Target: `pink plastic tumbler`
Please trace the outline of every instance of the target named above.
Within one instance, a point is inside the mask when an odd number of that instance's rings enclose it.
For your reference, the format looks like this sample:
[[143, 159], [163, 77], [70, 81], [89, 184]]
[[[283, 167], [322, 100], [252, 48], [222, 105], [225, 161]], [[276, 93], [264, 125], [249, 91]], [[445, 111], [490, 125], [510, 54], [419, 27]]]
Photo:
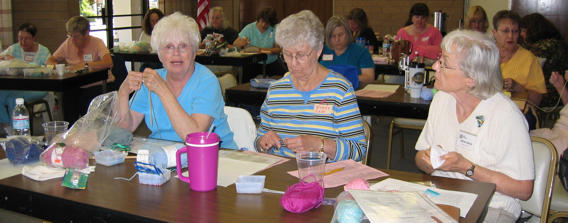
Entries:
[[[219, 138], [217, 134], [211, 133], [207, 138], [208, 132], [197, 132], [187, 135], [186, 140], [186, 147], [179, 149], [176, 153], [176, 166], [179, 179], [190, 184], [190, 188], [195, 191], [209, 191], [215, 189], [217, 185], [218, 162]], [[187, 153], [188, 171], [189, 177], [182, 176], [181, 153]]]

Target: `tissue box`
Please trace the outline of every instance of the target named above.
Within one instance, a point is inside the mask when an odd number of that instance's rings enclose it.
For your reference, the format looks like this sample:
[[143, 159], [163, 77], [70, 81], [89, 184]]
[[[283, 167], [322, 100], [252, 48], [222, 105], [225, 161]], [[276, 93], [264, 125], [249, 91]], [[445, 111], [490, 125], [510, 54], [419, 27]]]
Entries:
[[252, 175], [250, 176], [239, 176], [236, 182], [236, 185], [237, 193], [257, 193], [255, 194], [261, 193], [264, 186], [266, 176], [262, 175]]
[[110, 150], [102, 150], [104, 151], [95, 152], [94, 154], [96, 162], [96, 163], [108, 166], [117, 165], [115, 164], [123, 163], [125, 158], [126, 154], [121, 152]]
[[159, 169], [162, 171], [162, 175], [156, 174], [152, 174], [148, 173], [138, 172], [139, 182], [141, 184], [160, 186], [169, 180], [171, 176], [171, 171], [167, 169]]

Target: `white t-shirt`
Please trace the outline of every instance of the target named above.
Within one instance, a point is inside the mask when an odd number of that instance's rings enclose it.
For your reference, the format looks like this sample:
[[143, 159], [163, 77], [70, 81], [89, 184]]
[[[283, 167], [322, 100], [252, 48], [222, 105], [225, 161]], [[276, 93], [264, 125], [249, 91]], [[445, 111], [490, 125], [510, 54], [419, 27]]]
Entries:
[[[444, 150], [457, 152], [475, 164], [504, 174], [516, 180], [534, 180], [534, 172], [533, 151], [526, 120], [517, 105], [502, 93], [498, 93], [485, 100], [482, 100], [466, 120], [461, 123], [457, 122], [456, 101], [454, 97], [447, 93], [439, 91], [435, 96], [431, 104], [427, 121], [424, 128], [419, 137], [416, 146], [416, 150], [424, 150], [439, 144]], [[518, 199], [496, 192], [488, 207], [503, 209], [516, 217], [520, 216], [521, 207]], [[459, 172], [450, 172], [435, 170], [431, 175], [470, 180], [470, 178]]]

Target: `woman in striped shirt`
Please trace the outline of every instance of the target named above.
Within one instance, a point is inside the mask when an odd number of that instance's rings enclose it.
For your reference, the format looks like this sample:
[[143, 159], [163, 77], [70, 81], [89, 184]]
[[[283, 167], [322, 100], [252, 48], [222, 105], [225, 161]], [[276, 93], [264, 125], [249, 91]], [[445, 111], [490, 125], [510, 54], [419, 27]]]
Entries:
[[324, 29], [322, 24], [316, 16], [308, 9], [292, 15], [282, 21], [276, 28], [276, 41], [283, 49], [282, 54], [287, 64], [289, 71], [283, 78], [271, 84], [261, 110], [261, 121], [256, 140], [257, 150], [263, 151], [282, 156], [294, 157], [297, 152], [309, 151], [324, 152], [333, 161], [352, 159], [357, 161], [362, 159], [366, 151], [366, 140], [364, 134], [363, 125], [353, 88], [349, 81], [340, 74], [331, 71], [319, 64], [318, 59], [322, 52], [324, 39]]

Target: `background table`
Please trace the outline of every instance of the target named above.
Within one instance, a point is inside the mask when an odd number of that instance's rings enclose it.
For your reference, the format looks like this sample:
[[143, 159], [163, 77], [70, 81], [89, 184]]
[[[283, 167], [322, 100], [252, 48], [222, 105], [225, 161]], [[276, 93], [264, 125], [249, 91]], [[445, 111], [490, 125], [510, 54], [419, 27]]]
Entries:
[[63, 92], [62, 104], [63, 108], [64, 120], [72, 124], [82, 115], [78, 106], [80, 100], [81, 100], [79, 91], [81, 86], [99, 81], [103, 81], [103, 89], [106, 88], [106, 81], [108, 77], [108, 69], [102, 69], [104, 70], [92, 71], [85, 73], [78, 74], [76, 73], [67, 73], [62, 76], [57, 75], [39, 76], [35, 77], [19, 75], [14, 76], [4, 75], [0, 75], [0, 89], [7, 90], [24, 90], [47, 91]]
[[[195, 60], [199, 63], [205, 65], [220, 65], [237, 66], [242, 67], [242, 75], [238, 75], [238, 79], [239, 83], [243, 83], [243, 76], [252, 75], [253, 71], [254, 71], [253, 66], [263, 61], [263, 74], [266, 74], [266, 63], [267, 55], [260, 53], [258, 54], [245, 54], [241, 56], [220, 56], [216, 55], [212, 56], [206, 56], [200, 55], [196, 56]], [[112, 53], [116, 56], [121, 57], [124, 61], [139, 62], [151, 62], [160, 63], [159, 59], [157, 54], [153, 53]]]
[[[362, 115], [368, 115], [391, 116], [413, 118], [420, 118], [424, 119], [428, 116], [429, 106], [431, 101], [420, 99], [411, 98], [410, 95], [405, 93], [403, 86], [400, 86], [394, 94], [388, 97], [384, 98], [357, 97], [357, 101]], [[267, 89], [254, 88], [249, 83], [245, 83], [226, 90], [225, 94], [226, 98], [226, 102], [228, 105], [241, 107], [248, 106], [255, 106], [259, 108], [264, 101], [267, 91]]]
[[[89, 175], [87, 190], [74, 190], [61, 186], [61, 178], [40, 182], [35, 181], [21, 175], [0, 180], [0, 208], [10, 210], [56, 222], [90, 222], [94, 221], [107, 222], [273, 222], [330, 222], [334, 211], [333, 206], [322, 206], [303, 214], [296, 214], [285, 211], [280, 205], [281, 194], [264, 193], [260, 194], [237, 194], [234, 184], [228, 187], [221, 187], [209, 192], [197, 192], [189, 190], [189, 185], [173, 177], [170, 181], [159, 187], [139, 184], [137, 178], [131, 181], [113, 180], [112, 177], [128, 177], [135, 173], [132, 159], [127, 159], [126, 163], [109, 167], [98, 165], [95, 172]], [[474, 222], [482, 219], [488, 203], [495, 190], [495, 184], [482, 183], [455, 179], [435, 177], [420, 174], [396, 171], [384, 171], [391, 174], [391, 177], [408, 181], [430, 181], [439, 188], [463, 191], [479, 194], [465, 219], [460, 219], [461, 222]], [[297, 178], [288, 175], [286, 171], [297, 169], [293, 159], [285, 163], [263, 171], [257, 174], [267, 176], [265, 188], [283, 191], [289, 186], [297, 182]], [[325, 197], [335, 198], [342, 190], [342, 186], [325, 190]]]

